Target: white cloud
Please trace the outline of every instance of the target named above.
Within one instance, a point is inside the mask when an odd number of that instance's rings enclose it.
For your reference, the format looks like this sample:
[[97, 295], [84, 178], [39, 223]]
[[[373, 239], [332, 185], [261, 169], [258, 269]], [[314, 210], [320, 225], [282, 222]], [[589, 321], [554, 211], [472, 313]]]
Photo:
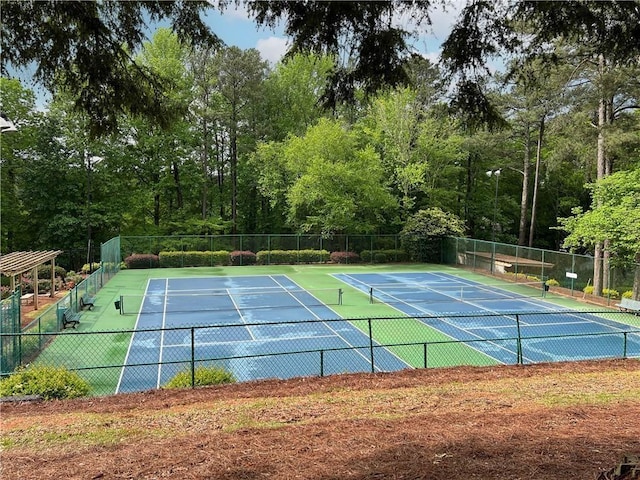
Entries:
[[268, 61], [272, 64], [274, 64], [281, 60], [289, 46], [289, 41], [285, 38], [272, 36], [265, 39], [260, 39], [258, 40], [255, 48], [260, 52], [262, 58]]

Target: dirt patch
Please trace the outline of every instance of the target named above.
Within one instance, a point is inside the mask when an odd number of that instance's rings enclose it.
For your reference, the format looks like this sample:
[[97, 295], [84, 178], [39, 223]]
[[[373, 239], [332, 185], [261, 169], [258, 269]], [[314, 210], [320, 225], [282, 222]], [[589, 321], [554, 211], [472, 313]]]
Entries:
[[640, 454], [640, 363], [634, 359], [521, 366], [471, 367], [406, 371], [384, 374], [355, 374], [254, 382], [189, 390], [163, 390], [78, 400], [2, 405], [3, 477], [25, 479], [96, 478], [115, 479], [371, 479], [593, 479], [617, 466], [626, 454]]

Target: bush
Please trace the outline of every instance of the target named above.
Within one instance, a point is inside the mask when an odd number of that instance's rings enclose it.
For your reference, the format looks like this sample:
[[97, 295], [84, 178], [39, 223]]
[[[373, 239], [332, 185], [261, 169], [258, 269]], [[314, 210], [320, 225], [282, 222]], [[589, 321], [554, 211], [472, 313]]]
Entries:
[[336, 252], [332, 252], [330, 256], [330, 260], [334, 263], [345, 264], [356, 263], [360, 263], [360, 256], [354, 252], [350, 252], [338, 251]]
[[633, 292], [632, 290], [629, 290], [624, 292], [623, 291], [622, 298], [632, 299], [633, 297]]
[[159, 259], [157, 255], [151, 254], [134, 254], [125, 258], [125, 262], [128, 269], [136, 269], [157, 268], [159, 265]]
[[8, 377], [0, 381], [0, 396], [25, 395], [39, 395], [46, 400], [82, 397], [88, 395], [90, 389], [89, 384], [76, 373], [61, 367], [38, 365], [33, 365], [26, 368], [20, 368]]
[[445, 212], [438, 208], [432, 208], [425, 210], [420, 210], [408, 218], [400, 234], [401, 245], [412, 261], [440, 263], [442, 238], [449, 236], [463, 237], [465, 229], [464, 222], [453, 213]]
[[[603, 289], [602, 294], [603, 297], [608, 297], [613, 299], [617, 299], [621, 297], [618, 291], [613, 289]], [[584, 287], [583, 292], [588, 295], [593, 295], [594, 290], [593, 286], [589, 285], [589, 286]]]
[[[194, 372], [194, 376], [195, 386], [219, 385], [220, 384], [235, 383], [236, 380], [232, 373], [220, 367], [197, 367]], [[165, 388], [187, 388], [192, 386], [192, 376], [190, 370], [185, 370], [177, 374], [165, 384]]]
[[[51, 267], [46, 265], [42, 265], [38, 267], [38, 279], [51, 279]], [[67, 271], [63, 267], [59, 266], [55, 266], [54, 272], [55, 276], [63, 279], [67, 276]]]
[[230, 261], [231, 265], [235, 266], [246, 265], [252, 265], [256, 264], [257, 260], [256, 254], [250, 251], [232, 251], [230, 254]]
[[89, 264], [84, 264], [81, 270], [82, 274], [88, 274], [97, 270], [101, 267], [101, 264], [97, 262], [93, 262], [90, 269]]
[[329, 251], [325, 250], [302, 249], [304, 250], [271, 250], [259, 251], [256, 256], [257, 258], [257, 263], [261, 265], [276, 264], [299, 264], [326, 263], [330, 257]]
[[409, 260], [409, 256], [404, 250], [398, 249], [383, 249], [379, 250], [365, 250], [360, 253], [361, 261], [368, 263], [377, 263], [400, 262], [405, 262]]
[[164, 268], [169, 267], [195, 267], [204, 266], [229, 265], [230, 261], [229, 256], [229, 251], [221, 251], [164, 251], [159, 253], [159, 265]]
[[547, 286], [556, 286], [556, 287], [560, 285], [558, 281], [554, 279], [550, 279], [545, 282]]

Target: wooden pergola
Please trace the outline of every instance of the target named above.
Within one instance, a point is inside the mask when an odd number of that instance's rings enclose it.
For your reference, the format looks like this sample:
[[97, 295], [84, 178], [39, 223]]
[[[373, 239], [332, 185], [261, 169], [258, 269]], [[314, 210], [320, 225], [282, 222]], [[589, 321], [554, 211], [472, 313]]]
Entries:
[[16, 277], [27, 271], [32, 271], [33, 284], [34, 292], [32, 296], [34, 303], [34, 308], [38, 310], [38, 267], [48, 262], [51, 262], [51, 289], [50, 296], [55, 297], [55, 258], [63, 252], [60, 250], [51, 250], [47, 251], [35, 251], [15, 252], [0, 256], [0, 274], [11, 278], [11, 290], [15, 292], [16, 284]]

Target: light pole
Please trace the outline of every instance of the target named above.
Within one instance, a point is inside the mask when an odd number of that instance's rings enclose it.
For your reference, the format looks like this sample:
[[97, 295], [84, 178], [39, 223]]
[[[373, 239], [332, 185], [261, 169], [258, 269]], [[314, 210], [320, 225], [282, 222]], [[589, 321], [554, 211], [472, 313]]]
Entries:
[[489, 170], [485, 173], [489, 178], [493, 176], [496, 178], [496, 183], [494, 201], [494, 210], [492, 228], [492, 256], [491, 261], [490, 270], [492, 274], [494, 273], [495, 257], [495, 252], [496, 248], [495, 241], [496, 234], [497, 214], [498, 189], [499, 187], [499, 179], [501, 172], [501, 168], [496, 170]]
[[92, 192], [91, 185], [91, 179], [93, 166], [102, 161], [104, 157], [94, 156], [90, 156], [85, 149], [85, 154], [87, 174], [87, 204], [86, 208], [87, 238], [87, 263], [89, 266], [89, 273], [92, 273], [93, 260], [92, 249], [92, 238], [91, 215]]

